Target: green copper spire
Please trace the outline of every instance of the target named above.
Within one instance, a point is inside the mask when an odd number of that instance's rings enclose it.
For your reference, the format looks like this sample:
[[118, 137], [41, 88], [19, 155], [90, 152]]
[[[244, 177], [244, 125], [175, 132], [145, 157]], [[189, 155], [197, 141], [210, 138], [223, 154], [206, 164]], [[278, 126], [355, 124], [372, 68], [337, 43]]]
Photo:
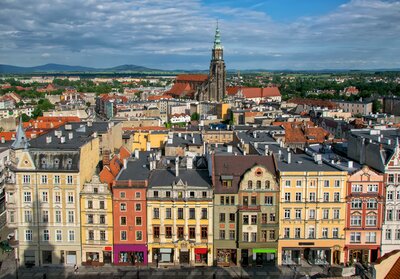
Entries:
[[214, 45], [214, 49], [222, 49], [220, 34], [219, 28], [218, 26], [218, 22], [217, 20], [217, 25], [215, 34]]

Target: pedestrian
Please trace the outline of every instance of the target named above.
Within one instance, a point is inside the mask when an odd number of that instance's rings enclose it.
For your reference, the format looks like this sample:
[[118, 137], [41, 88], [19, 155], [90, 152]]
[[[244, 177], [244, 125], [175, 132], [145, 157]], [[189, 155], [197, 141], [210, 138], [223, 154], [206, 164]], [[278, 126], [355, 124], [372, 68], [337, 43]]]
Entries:
[[74, 266], [74, 273], [76, 274], [78, 271], [78, 267], [76, 263]]

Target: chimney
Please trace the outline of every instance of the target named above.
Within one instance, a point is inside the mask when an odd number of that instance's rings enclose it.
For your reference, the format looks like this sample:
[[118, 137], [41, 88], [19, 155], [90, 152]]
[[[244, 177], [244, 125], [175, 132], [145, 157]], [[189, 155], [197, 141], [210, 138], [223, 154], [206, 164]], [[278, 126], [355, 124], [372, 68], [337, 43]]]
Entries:
[[187, 169], [193, 169], [193, 157], [189, 157], [188, 155], [187, 160]]
[[127, 159], [125, 159], [127, 158], [123, 159], [123, 168], [126, 169], [127, 169]]
[[46, 143], [51, 143], [52, 141], [52, 137], [51, 136], [47, 136], [46, 139]]
[[269, 146], [267, 145], [265, 145], [265, 150], [264, 155], [267, 156], [269, 152]]
[[227, 151], [228, 153], [232, 153], [233, 148], [232, 145], [227, 145]]
[[288, 152], [288, 154], [287, 161], [289, 165], [291, 162], [291, 152]]
[[134, 157], [137, 159], [139, 159], [139, 155], [140, 153], [138, 149], [135, 149], [134, 153]]
[[179, 157], [176, 157], [175, 164], [175, 176], [178, 177], [179, 175]]
[[61, 143], [65, 143], [65, 139], [66, 140], [64, 136], [63, 136], [60, 138], [61, 142]]
[[71, 132], [68, 133], [68, 138], [69, 140], [73, 139], [73, 133]]
[[353, 161], [348, 161], [348, 168], [353, 168]]

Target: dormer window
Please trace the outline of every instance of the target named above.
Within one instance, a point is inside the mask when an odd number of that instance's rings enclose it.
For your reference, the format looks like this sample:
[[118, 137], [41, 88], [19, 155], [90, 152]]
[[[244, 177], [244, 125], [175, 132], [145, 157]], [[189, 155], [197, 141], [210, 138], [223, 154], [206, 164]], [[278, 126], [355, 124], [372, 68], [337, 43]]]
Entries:
[[55, 166], [57, 166], [58, 167], [60, 162], [58, 158], [57, 157], [54, 161]]
[[41, 159], [42, 168], [46, 166], [46, 159], [44, 158]]
[[190, 197], [193, 198], [195, 197], [195, 192], [194, 191], [190, 191]]

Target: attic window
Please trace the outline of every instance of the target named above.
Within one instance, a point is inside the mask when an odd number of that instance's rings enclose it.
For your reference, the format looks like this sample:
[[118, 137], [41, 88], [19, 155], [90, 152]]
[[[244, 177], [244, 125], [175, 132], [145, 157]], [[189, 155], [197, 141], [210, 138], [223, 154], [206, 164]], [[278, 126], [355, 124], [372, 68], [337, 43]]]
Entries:
[[59, 159], [57, 157], [54, 161], [55, 165], [59, 165]]
[[72, 159], [70, 158], [68, 159], [67, 160], [67, 164], [70, 165], [72, 164]]
[[41, 163], [43, 165], [47, 164], [46, 163], [46, 159], [44, 158], [42, 158]]

